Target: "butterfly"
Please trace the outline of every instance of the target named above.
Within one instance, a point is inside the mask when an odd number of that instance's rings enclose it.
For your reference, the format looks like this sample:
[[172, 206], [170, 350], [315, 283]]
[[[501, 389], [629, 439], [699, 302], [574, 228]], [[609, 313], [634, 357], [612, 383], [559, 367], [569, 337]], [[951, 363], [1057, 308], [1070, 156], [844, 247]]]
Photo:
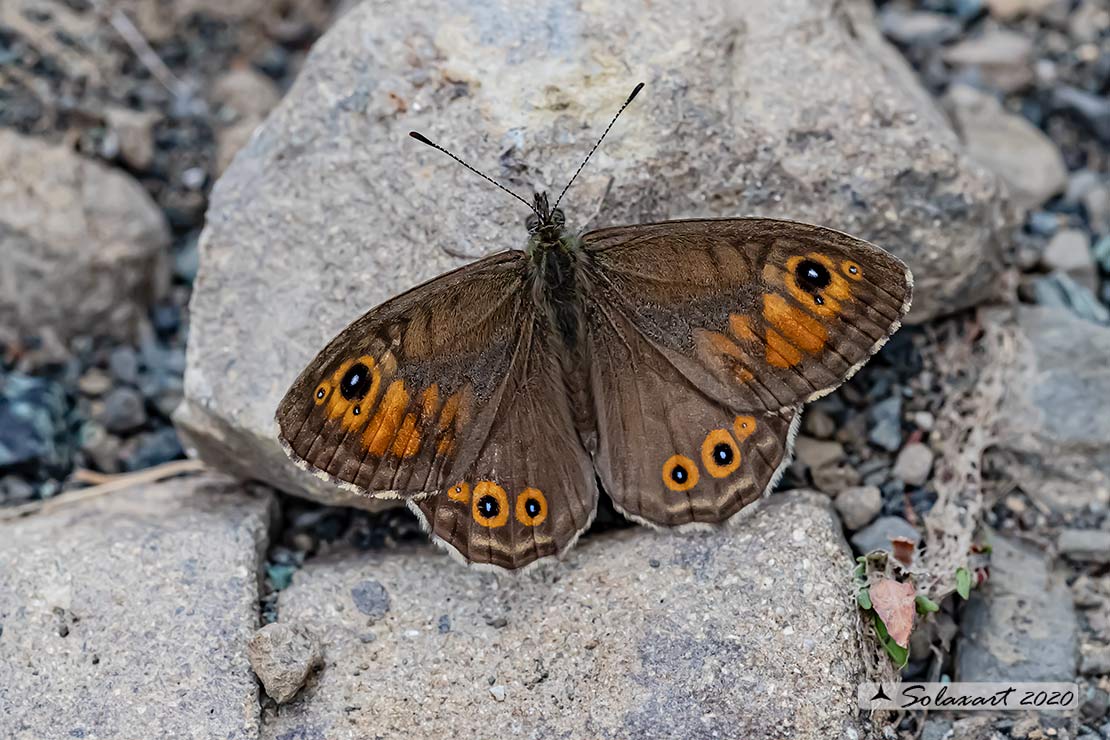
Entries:
[[[634, 521], [655, 527], [702, 528], [724, 522], [772, 489], [788, 463], [803, 404], [834, 390], [864, 364], [898, 328], [911, 303], [912, 275], [900, 260], [868, 242], [825, 227], [767, 218], [692, 219], [597, 229], [577, 236], [566, 228], [564, 213], [541, 192], [529, 203], [418, 133], [413, 134], [530, 206], [527, 247], [493, 254], [420, 285], [370, 310], [330, 341], [293, 383], [276, 412], [281, 445], [297, 464], [351, 492], [404, 499], [436, 542], [468, 564], [512, 571], [565, 553], [591, 523], [603, 488], [618, 511]], [[640, 84], [613, 117], [592, 152], [641, 88]]]

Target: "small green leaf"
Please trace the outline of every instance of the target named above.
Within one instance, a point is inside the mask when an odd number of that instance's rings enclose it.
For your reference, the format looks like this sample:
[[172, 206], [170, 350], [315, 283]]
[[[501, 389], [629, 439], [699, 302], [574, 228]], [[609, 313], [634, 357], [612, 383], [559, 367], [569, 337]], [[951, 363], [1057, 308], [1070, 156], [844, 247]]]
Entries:
[[872, 603], [870, 597], [869, 588], [865, 587], [858, 590], [857, 595], [857, 602], [862, 609], [867, 610], [872, 608]]
[[969, 571], [963, 567], [959, 567], [956, 572], [956, 589], [958, 593], [964, 600], [968, 600], [970, 595], [971, 581], [971, 577]]
[[992, 553], [994, 548], [989, 544], [985, 544], [981, 546], [980, 553], [988, 555]]
[[861, 579], [865, 576], [866, 570], [866, 565], [863, 563], [858, 564], [853, 572], [853, 577], [857, 579]]
[[938, 611], [940, 606], [924, 595], [918, 594], [915, 598], [915, 606], [918, 613], [922, 615]]
[[885, 625], [876, 613], [874, 616], [874, 622], [879, 640], [882, 645], [899, 669], [903, 668], [908, 661], [909, 650], [897, 644], [890, 636]]

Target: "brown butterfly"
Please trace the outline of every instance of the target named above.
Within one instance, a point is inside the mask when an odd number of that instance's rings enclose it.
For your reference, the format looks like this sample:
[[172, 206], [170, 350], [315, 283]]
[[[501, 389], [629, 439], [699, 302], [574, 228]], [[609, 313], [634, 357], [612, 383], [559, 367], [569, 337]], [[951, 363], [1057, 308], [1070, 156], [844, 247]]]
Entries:
[[[567, 232], [562, 211], [541, 193], [534, 196], [527, 248], [498, 253], [429, 281], [369, 311], [334, 338], [294, 382], [277, 411], [281, 443], [297, 463], [348, 490], [375, 497], [404, 497], [435, 540], [469, 563], [513, 570], [565, 552], [591, 523], [602, 486], [622, 514], [645, 525], [675, 527], [719, 524], [771, 490], [788, 462], [802, 404], [836, 389], [894, 333], [910, 306], [913, 277], [901, 261], [866, 241], [820, 226], [763, 218], [695, 219], [601, 229], [578, 235]], [[459, 159], [415, 132], [413, 137]], [[605, 131], [640, 91], [635, 89]]]

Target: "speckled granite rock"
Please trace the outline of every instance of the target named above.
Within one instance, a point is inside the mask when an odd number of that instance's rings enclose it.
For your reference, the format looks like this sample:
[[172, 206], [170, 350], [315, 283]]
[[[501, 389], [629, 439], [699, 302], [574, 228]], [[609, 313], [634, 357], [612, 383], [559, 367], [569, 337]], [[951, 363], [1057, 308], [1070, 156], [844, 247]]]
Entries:
[[258, 738], [259, 724], [258, 687], [247, 660], [247, 643], [257, 625], [259, 568], [274, 500], [269, 493], [248, 493], [222, 476], [205, 475], [118, 493], [54, 513], [0, 526], [0, 737], [13, 740], [46, 740], [56, 738]]
[[[778, 495], [754, 510], [739, 527], [718, 532], [677, 535], [638, 528], [589, 538], [562, 563], [524, 576], [498, 576], [462, 569], [441, 553], [425, 548], [374, 555], [352, 553], [310, 563], [280, 596], [279, 614], [311, 628], [325, 642], [326, 665], [292, 703], [264, 710], [263, 738], [355, 738], [468, 737], [573, 738], [848, 737], [856, 728], [854, 700], [860, 669], [849, 580], [852, 562], [827, 498], [808, 491]], [[371, 616], [358, 594], [387, 592], [389, 611]]]
[[47, 326], [64, 338], [85, 332], [127, 338], [135, 331], [137, 320], [146, 313], [148, 304], [167, 288], [169, 275], [163, 252], [169, 243], [169, 231], [161, 212], [140, 185], [125, 174], [63, 147], [0, 129], [0, 328], [39, 332]]
[[199, 452], [213, 463], [325, 501], [352, 500], [288, 464], [274, 437], [273, 411], [288, 385], [326, 341], [366, 309], [415, 284], [466, 262], [460, 257], [523, 246], [525, 209], [461, 168], [404, 136], [409, 129], [422, 130], [518, 191], [561, 188], [612, 113], [638, 80], [648, 85], [565, 200], [571, 228], [686, 217], [761, 214], [819, 222], [868, 238], [900, 254], [917, 274], [913, 317], [919, 319], [974, 303], [992, 290], [1007, 222], [996, 178], [961, 155], [958, 140], [898, 53], [881, 39], [868, 2], [804, 0], [676, 4], [540, 2], [502, 5], [367, 0], [344, 15], [314, 49], [291, 92], [236, 158], [214, 190], [193, 302], [186, 398], [177, 420]]

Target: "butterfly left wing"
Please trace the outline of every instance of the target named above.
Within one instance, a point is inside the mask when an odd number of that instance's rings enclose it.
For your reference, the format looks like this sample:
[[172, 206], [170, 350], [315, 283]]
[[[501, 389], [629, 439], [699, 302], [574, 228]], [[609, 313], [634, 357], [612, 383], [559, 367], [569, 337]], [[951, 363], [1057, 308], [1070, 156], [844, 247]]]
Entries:
[[598, 433], [595, 465], [602, 484], [620, 510], [638, 521], [667, 526], [720, 522], [771, 489], [788, 460], [802, 403], [836, 388], [885, 342], [909, 307], [912, 280], [904, 265], [889, 254], [860, 240], [822, 227], [765, 219], [672, 222], [601, 230], [583, 235], [589, 344]]

